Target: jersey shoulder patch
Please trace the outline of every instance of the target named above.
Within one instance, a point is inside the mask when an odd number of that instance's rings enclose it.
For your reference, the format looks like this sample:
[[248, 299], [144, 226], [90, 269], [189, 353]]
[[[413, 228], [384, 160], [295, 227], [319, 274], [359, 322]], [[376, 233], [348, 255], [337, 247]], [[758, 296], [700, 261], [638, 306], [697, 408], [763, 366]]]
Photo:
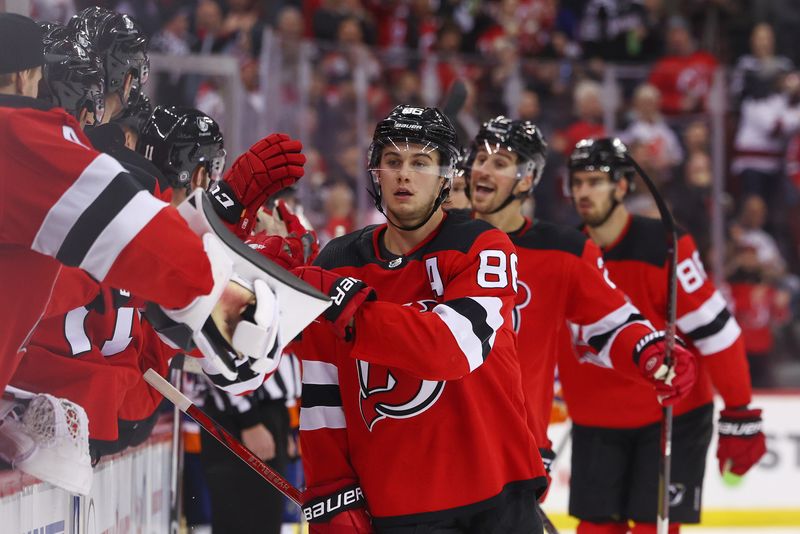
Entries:
[[340, 267], [360, 267], [369, 263], [379, 263], [374, 253], [373, 244], [373, 234], [378, 225], [371, 225], [364, 228], [333, 239], [324, 246], [313, 264], [328, 270]]
[[[667, 253], [665, 232], [662, 222], [658, 219], [651, 218], [634, 215], [628, 228], [627, 232], [620, 242], [610, 250], [602, 254], [607, 261], [624, 261], [629, 260], [638, 261], [660, 267], [665, 265]], [[678, 240], [687, 232], [682, 228], [677, 227]]]
[[588, 238], [585, 234], [574, 228], [545, 221], [537, 220], [524, 232], [519, 234], [510, 235], [512, 242], [516, 247], [535, 250], [550, 250], [564, 252], [579, 257], [583, 254]]

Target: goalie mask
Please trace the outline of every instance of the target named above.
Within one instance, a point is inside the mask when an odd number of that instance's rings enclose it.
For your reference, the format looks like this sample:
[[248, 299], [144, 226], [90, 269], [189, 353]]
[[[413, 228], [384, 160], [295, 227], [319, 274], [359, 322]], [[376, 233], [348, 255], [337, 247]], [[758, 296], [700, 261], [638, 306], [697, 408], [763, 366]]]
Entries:
[[212, 181], [221, 178], [225, 163], [226, 154], [223, 145], [223, 138], [218, 124], [209, 116], [196, 109], [173, 106], [168, 107], [157, 106], [141, 130], [137, 145], [137, 151], [152, 161], [164, 174], [173, 188], [190, 188], [193, 172], [200, 166], [204, 166]]
[[84, 108], [94, 115], [95, 122], [101, 122], [104, 112], [104, 81], [102, 67], [98, 58], [81, 45], [75, 36], [81, 37], [80, 32], [69, 37], [71, 32], [62, 27], [54, 27], [47, 35], [44, 46], [45, 60], [43, 71], [43, 91], [54, 105], [64, 108], [70, 114], [79, 119]]
[[547, 144], [539, 128], [530, 121], [512, 120], [500, 115], [484, 123], [472, 143], [466, 157], [465, 166], [467, 170], [465, 174], [468, 195], [470, 190], [470, 178], [471, 170], [479, 151], [483, 150], [490, 155], [504, 149], [517, 155], [516, 168], [516, 177], [517, 183], [529, 174], [534, 178], [531, 188], [523, 193], [511, 194], [496, 208], [491, 213], [499, 212], [513, 201], [518, 199], [522, 200], [533, 193], [534, 189], [541, 179], [545, 163]]
[[[140, 87], [146, 83], [149, 76], [149, 60], [147, 56], [148, 37], [143, 34], [138, 24], [130, 16], [117, 13], [101, 7], [88, 7], [68, 22], [68, 27], [84, 32], [90, 40], [92, 51], [100, 57], [103, 65], [106, 84], [105, 89], [107, 94], [122, 91], [126, 77], [129, 73], [133, 75], [132, 85]], [[127, 105], [127, 101], [123, 99], [123, 106]]]
[[385, 215], [382, 199], [380, 180], [381, 173], [397, 172], [397, 169], [380, 169], [383, 150], [388, 147], [399, 152], [410, 151], [410, 145], [420, 145], [422, 153], [439, 152], [439, 165], [433, 171], [427, 170], [422, 172], [435, 174], [442, 179], [442, 184], [429, 213], [422, 222], [411, 227], [399, 226], [386, 217], [392, 225], [402, 230], [411, 231], [421, 227], [429, 220], [448, 196], [458, 157], [457, 134], [451, 122], [441, 111], [435, 108], [423, 108], [404, 105], [399, 105], [386, 118], [377, 124], [368, 153], [368, 171], [370, 175], [372, 189], [370, 193], [378, 210]]

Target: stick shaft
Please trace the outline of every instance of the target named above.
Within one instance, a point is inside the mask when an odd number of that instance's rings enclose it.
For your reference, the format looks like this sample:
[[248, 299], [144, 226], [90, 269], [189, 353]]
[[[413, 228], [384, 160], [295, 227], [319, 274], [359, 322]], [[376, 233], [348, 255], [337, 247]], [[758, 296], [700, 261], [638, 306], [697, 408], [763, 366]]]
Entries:
[[219, 424], [194, 404], [184, 395], [151, 368], [144, 375], [145, 380], [165, 397], [192, 418], [205, 430], [248, 465], [270, 484], [297, 505], [302, 507], [302, 496], [299, 490], [292, 485], [281, 475], [266, 464]]

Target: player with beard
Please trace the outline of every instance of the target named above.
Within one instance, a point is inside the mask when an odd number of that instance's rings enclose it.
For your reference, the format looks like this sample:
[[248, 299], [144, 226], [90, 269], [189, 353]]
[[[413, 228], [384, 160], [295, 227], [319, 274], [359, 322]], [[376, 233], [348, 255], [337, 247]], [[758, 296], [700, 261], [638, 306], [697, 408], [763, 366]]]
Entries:
[[[720, 472], [742, 476], [765, 454], [765, 438], [761, 430], [761, 410], [750, 408], [751, 385], [740, 328], [728, 310], [725, 301], [706, 274], [692, 237], [681, 232], [677, 244], [677, 333], [698, 359], [699, 378], [690, 393], [674, 407], [670, 512], [670, 533], [678, 532], [681, 523], [698, 523], [706, 452], [711, 439], [714, 389], [723, 397], [725, 408], [720, 415], [718, 456]], [[632, 521], [634, 534], [655, 532], [661, 406], [653, 397], [650, 389], [601, 368], [580, 365], [562, 357], [559, 369], [569, 410], [574, 421], [570, 513], [580, 519], [579, 534], [624, 534]], [[622, 202], [632, 186], [635, 172], [627, 158], [627, 148], [617, 138], [579, 141], [569, 159], [569, 187], [575, 208], [584, 222], [584, 231], [599, 246], [611, 279], [657, 328], [665, 328], [667, 246], [661, 221], [631, 215]], [[594, 395], [581, 394], [590, 387]]]
[[655, 335], [653, 327], [609, 280], [597, 248], [585, 235], [574, 229], [527, 217], [522, 214], [522, 204], [530, 196], [542, 175], [547, 146], [538, 128], [530, 121], [513, 120], [500, 116], [485, 122], [469, 148], [467, 180], [474, 217], [492, 224], [508, 234], [518, 253], [518, 296], [514, 316], [518, 339], [518, 350], [527, 402], [528, 418], [543, 457], [548, 461], [554, 458], [547, 432], [554, 392], [554, 374], [559, 352], [566, 350], [570, 357], [573, 353], [564, 340], [570, 340], [570, 329], [577, 331], [577, 342], [589, 349], [583, 356], [583, 360], [607, 368], [612, 368], [651, 391], [651, 397], [661, 396], [664, 404], [674, 404], [691, 389], [695, 374], [693, 357], [679, 346], [675, 352], [677, 376], [665, 385], [666, 367], [663, 376], [657, 373], [663, 361], [665, 348], [663, 334]]
[[370, 522], [360, 497], [365, 497], [376, 532], [395, 534], [416, 532], [535, 533], [543, 530], [532, 503], [545, 487], [545, 472], [527, 422], [511, 318], [516, 288], [516, 255], [508, 236], [485, 223], [447, 214], [441, 207], [450, 187], [457, 155], [455, 129], [439, 109], [398, 106], [376, 127], [368, 158], [375, 206], [386, 215], [387, 223], [368, 227], [329, 242], [313, 266], [295, 270], [301, 278], [334, 297], [335, 305], [324, 315], [326, 321], [310, 325], [304, 332], [296, 353], [303, 359], [303, 386], [300, 430], [309, 501], [304, 510], [313, 532], [370, 532]]

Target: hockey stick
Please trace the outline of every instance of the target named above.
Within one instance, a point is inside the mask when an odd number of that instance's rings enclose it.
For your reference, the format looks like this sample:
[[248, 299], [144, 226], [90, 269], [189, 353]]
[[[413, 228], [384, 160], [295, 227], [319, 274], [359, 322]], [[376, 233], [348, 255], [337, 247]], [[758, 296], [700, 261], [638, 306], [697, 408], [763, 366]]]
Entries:
[[540, 502], [536, 501], [535, 505], [537, 513], [543, 525], [544, 531], [548, 534], [559, 534], [558, 530], [549, 518], [541, 507]]
[[[639, 174], [652, 195], [658, 209], [664, 229], [667, 248], [667, 293], [665, 339], [666, 352], [665, 362], [668, 367], [672, 365], [672, 353], [675, 341], [677, 288], [676, 283], [677, 249], [677, 233], [673, 216], [654, 183], [630, 155], [626, 153], [626, 159]], [[669, 493], [671, 469], [671, 453], [673, 422], [673, 414], [672, 405], [662, 408], [661, 432], [660, 439], [661, 455], [659, 461], [657, 534], [668, 534], [669, 526], [669, 508], [670, 500]]]
[[468, 95], [465, 83], [460, 79], [456, 79], [452, 84], [441, 106], [442, 113], [454, 124], [456, 123], [456, 117], [461, 110], [465, 102]]
[[182, 411], [194, 419], [198, 424], [260, 475], [269, 483], [298, 506], [302, 506], [302, 493], [278, 473], [271, 468], [209, 416], [200, 409], [189, 399], [151, 368], [144, 373], [144, 379], [160, 393]]

